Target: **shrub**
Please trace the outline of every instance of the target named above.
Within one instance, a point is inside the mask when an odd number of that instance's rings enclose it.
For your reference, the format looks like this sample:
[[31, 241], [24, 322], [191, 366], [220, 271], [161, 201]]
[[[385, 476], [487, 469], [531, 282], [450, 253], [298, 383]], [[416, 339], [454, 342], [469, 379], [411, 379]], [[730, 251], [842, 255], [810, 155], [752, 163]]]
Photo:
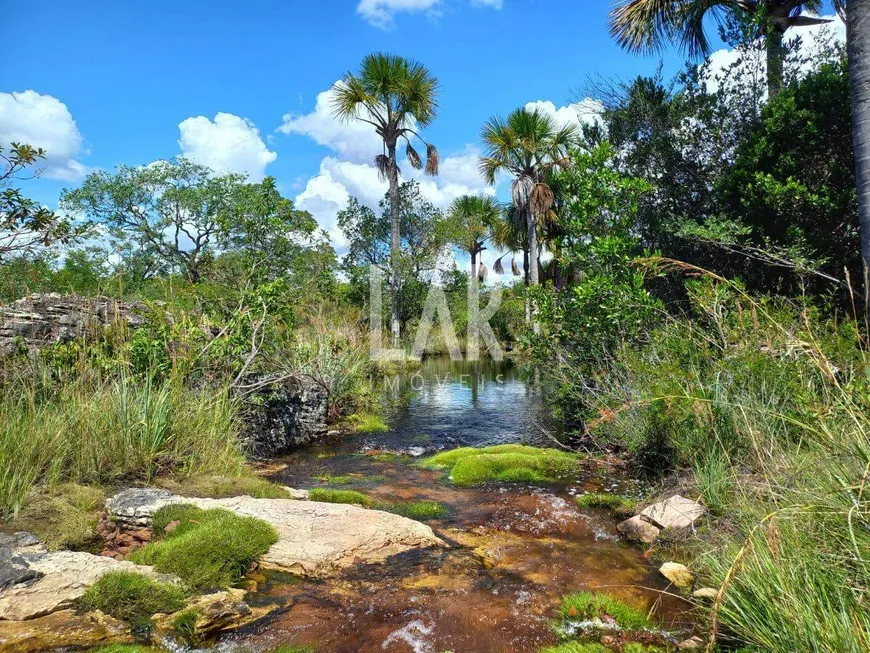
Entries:
[[310, 490], [309, 496], [309, 500], [331, 503], [353, 504], [365, 507], [372, 507], [373, 503], [372, 499], [363, 493], [353, 490], [340, 490], [325, 488], [314, 488]]
[[559, 614], [563, 621], [574, 621], [598, 619], [608, 615], [623, 629], [629, 630], [647, 628], [652, 625], [649, 619], [643, 614], [622, 601], [606, 593], [600, 592], [583, 591], [563, 597], [559, 610]]
[[575, 454], [553, 449], [545, 449], [519, 445], [498, 445], [479, 449], [466, 447], [440, 453], [422, 461], [420, 465], [431, 468], [448, 468], [454, 484], [465, 486], [477, 485], [490, 481], [516, 482], [521, 481], [546, 481], [555, 479], [577, 468], [578, 458]]
[[[268, 524], [255, 518], [239, 516], [222, 509], [203, 510], [191, 505], [172, 505], [159, 509], [154, 516], [154, 528], [160, 539], [133, 553], [130, 559], [141, 564], [153, 565], [158, 571], [177, 575], [196, 591], [203, 591], [226, 588], [241, 578], [256, 559], [270, 548], [278, 539], [277, 532]], [[166, 528], [172, 521], [178, 521], [177, 526], [167, 533]]]
[[117, 618], [127, 621], [136, 628], [148, 622], [152, 615], [158, 613], [173, 613], [183, 608], [185, 604], [185, 593], [182, 588], [172, 584], [155, 581], [139, 573], [124, 571], [114, 571], [104, 575], [93, 585], [89, 587], [78, 602], [78, 608], [88, 611], [98, 610]]

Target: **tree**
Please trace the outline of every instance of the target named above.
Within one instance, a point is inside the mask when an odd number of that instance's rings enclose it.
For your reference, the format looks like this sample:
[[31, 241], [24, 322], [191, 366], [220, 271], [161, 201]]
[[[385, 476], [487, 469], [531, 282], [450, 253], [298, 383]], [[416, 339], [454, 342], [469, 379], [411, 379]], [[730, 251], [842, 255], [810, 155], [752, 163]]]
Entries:
[[[37, 247], [45, 247], [55, 242], [64, 242], [79, 234], [80, 230], [73, 229], [69, 222], [48, 209], [23, 196], [19, 189], [12, 187], [14, 182], [23, 180], [23, 171], [36, 165], [46, 157], [46, 151], [28, 145], [13, 142], [6, 152], [0, 145], [0, 262], [11, 256], [20, 256], [32, 253]], [[38, 172], [30, 176], [37, 176]]]
[[103, 171], [90, 174], [79, 189], [63, 191], [60, 205], [68, 211], [81, 213], [106, 228], [110, 236], [127, 255], [148, 261], [149, 267], [142, 272], [147, 277], [158, 273], [179, 272], [192, 282], [199, 281], [207, 263], [213, 256], [221, 234], [225, 231], [226, 217], [234, 212], [233, 204], [239, 196], [245, 178], [239, 174], [214, 175], [210, 169], [182, 158], [171, 161], [160, 161], [141, 167], [120, 166], [114, 174]]
[[667, 41], [677, 41], [692, 57], [708, 55], [711, 49], [704, 27], [704, 20], [709, 12], [721, 20], [723, 14], [730, 13], [741, 19], [752, 21], [764, 37], [767, 63], [767, 78], [769, 97], [775, 96], [781, 89], [783, 80], [784, 34], [792, 27], [822, 24], [830, 21], [802, 14], [804, 11], [819, 12], [825, 4], [820, 0], [621, 0], [612, 10], [610, 16], [610, 32], [620, 46], [631, 52], [654, 52], [660, 50]]
[[496, 199], [490, 196], [482, 196], [464, 195], [454, 200], [449, 210], [449, 227], [453, 244], [471, 256], [471, 279], [475, 279], [478, 275], [477, 264], [477, 257], [486, 249], [485, 244], [492, 236], [492, 231], [500, 219], [502, 210]]
[[396, 152], [401, 138], [406, 142], [406, 156], [411, 166], [419, 170], [423, 166], [422, 159], [412, 145], [412, 139], [417, 138], [427, 146], [425, 174], [437, 175], [439, 158], [437, 149], [421, 137], [414, 127], [427, 127], [435, 118], [437, 111], [438, 81], [421, 63], [398, 56], [384, 53], [373, 53], [364, 58], [357, 74], [349, 72], [334, 87], [334, 113], [342, 120], [359, 120], [373, 126], [383, 142], [383, 152], [374, 159], [380, 175], [389, 182], [391, 241], [390, 253], [392, 310], [391, 329], [394, 347], [398, 345], [400, 336], [399, 297], [400, 278], [399, 273], [401, 253], [400, 238], [399, 171]]
[[848, 49], [851, 104], [852, 108], [852, 134], [855, 157], [855, 174], [858, 193], [858, 215], [861, 257], [863, 265], [863, 279], [865, 315], [870, 321], [870, 0], [849, 0], [847, 13], [849, 30]]
[[558, 127], [550, 117], [536, 110], [517, 109], [505, 119], [494, 117], [487, 122], [482, 131], [482, 138], [485, 150], [479, 165], [482, 176], [488, 183], [494, 184], [498, 172], [506, 172], [514, 177], [511, 189], [512, 200], [515, 208], [515, 219], [526, 227], [529, 253], [529, 282], [533, 287], [539, 283], [539, 253], [537, 233], [538, 223], [548, 216], [555, 200], [552, 189], [545, 181], [545, 174], [554, 168], [567, 165], [567, 153], [570, 146], [576, 141], [578, 132], [575, 125]]

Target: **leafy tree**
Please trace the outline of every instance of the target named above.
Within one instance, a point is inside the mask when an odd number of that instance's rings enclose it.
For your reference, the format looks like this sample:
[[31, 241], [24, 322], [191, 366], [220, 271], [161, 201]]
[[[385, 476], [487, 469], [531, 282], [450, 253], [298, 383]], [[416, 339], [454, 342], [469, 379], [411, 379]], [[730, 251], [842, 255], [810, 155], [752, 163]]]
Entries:
[[449, 210], [449, 229], [453, 244], [471, 256], [471, 279], [477, 278], [478, 274], [477, 265], [477, 258], [486, 248], [485, 243], [491, 239], [493, 230], [501, 218], [502, 211], [501, 207], [495, 198], [490, 196], [480, 196], [464, 195], [454, 200]]
[[[0, 146], [0, 262], [11, 256], [18, 256], [30, 254], [41, 247], [46, 247], [55, 242], [65, 242], [81, 233], [81, 229], [74, 229], [69, 222], [48, 209], [23, 196], [18, 188], [13, 188], [14, 182], [23, 180], [22, 174], [27, 169], [37, 165], [45, 159], [46, 151], [28, 145], [13, 142], [7, 150]], [[36, 176], [38, 172], [30, 175]]]
[[494, 185], [497, 173], [507, 172], [514, 178], [511, 189], [511, 193], [517, 221], [526, 226], [530, 259], [530, 283], [533, 287], [539, 283], [539, 251], [537, 233], [538, 224], [548, 216], [555, 200], [552, 189], [545, 182], [546, 173], [554, 168], [566, 165], [566, 153], [577, 138], [577, 129], [572, 124], [559, 128], [550, 117], [536, 110], [517, 109], [506, 118], [494, 117], [487, 122], [482, 131], [485, 152], [480, 161], [480, 171], [486, 181]]
[[692, 56], [707, 55], [711, 50], [704, 26], [705, 17], [711, 12], [720, 21], [724, 14], [738, 14], [740, 18], [753, 22], [764, 37], [768, 72], [767, 79], [770, 98], [781, 90], [783, 77], [784, 35], [789, 28], [826, 23], [830, 21], [803, 14], [804, 11], [819, 12], [824, 4], [820, 0], [621, 0], [612, 10], [610, 16], [610, 33], [622, 47], [632, 52], [652, 52], [660, 50], [667, 41], [676, 41]]
[[228, 216], [237, 215], [234, 203], [240, 195], [244, 177], [237, 174], [215, 175], [207, 168], [182, 158], [171, 161], [161, 161], [142, 167], [121, 166], [114, 174], [103, 171], [89, 174], [80, 188], [62, 193], [61, 206], [71, 212], [81, 213], [104, 227], [110, 236], [126, 255], [135, 257], [148, 264], [141, 272], [146, 278], [158, 273], [179, 272], [192, 282], [198, 282], [214, 255], [215, 249], [226, 228]]
[[411, 166], [420, 170], [423, 164], [421, 157], [413, 147], [412, 139], [417, 138], [427, 146], [425, 172], [430, 175], [437, 175], [439, 158], [437, 149], [421, 137], [414, 127], [427, 127], [435, 118], [437, 111], [438, 81], [421, 63], [391, 54], [373, 53], [364, 58], [357, 74], [349, 72], [334, 87], [334, 110], [336, 115], [345, 120], [358, 120], [372, 125], [383, 141], [384, 152], [375, 158], [375, 163], [382, 178], [386, 178], [389, 184], [391, 238], [390, 242], [392, 311], [391, 328], [394, 345], [398, 344], [400, 336], [399, 305], [401, 242], [400, 227], [401, 223], [397, 156], [396, 152], [401, 138], [406, 142], [406, 156]]

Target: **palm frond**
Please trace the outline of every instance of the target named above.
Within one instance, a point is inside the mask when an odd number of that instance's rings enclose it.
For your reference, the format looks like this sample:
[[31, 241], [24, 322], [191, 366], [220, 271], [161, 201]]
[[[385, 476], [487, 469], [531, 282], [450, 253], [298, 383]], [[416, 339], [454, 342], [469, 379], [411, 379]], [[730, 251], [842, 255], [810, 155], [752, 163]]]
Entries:
[[406, 155], [411, 166], [415, 169], [419, 170], [422, 166], [422, 161], [420, 156], [417, 152], [413, 147], [409, 141], [406, 147]]
[[511, 261], [511, 266], [512, 272], [515, 277], [518, 277], [522, 275], [521, 271], [514, 258], [512, 258]]
[[381, 153], [380, 155], [376, 156], [374, 160], [375, 165], [378, 171], [378, 176], [381, 181], [388, 181], [388, 174], [390, 166], [390, 160], [388, 156]]
[[493, 268], [494, 272], [499, 275], [503, 275], [505, 272], [504, 267], [502, 263], [502, 259], [507, 255], [505, 254], [500, 257], [496, 259]]
[[530, 195], [529, 202], [530, 209], [535, 216], [542, 219], [549, 214], [555, 201], [555, 195], [550, 187], [544, 183], [536, 183]]
[[481, 262], [478, 268], [478, 277], [479, 281], [484, 282], [488, 275], [488, 270], [485, 263]]
[[425, 172], [428, 175], [433, 176], [438, 175], [440, 159], [437, 148], [431, 144], [427, 144], [427, 156]]
[[531, 176], [523, 174], [515, 179], [511, 186], [511, 195], [513, 204], [520, 210], [524, 209], [529, 206], [530, 199], [535, 188], [535, 183]]

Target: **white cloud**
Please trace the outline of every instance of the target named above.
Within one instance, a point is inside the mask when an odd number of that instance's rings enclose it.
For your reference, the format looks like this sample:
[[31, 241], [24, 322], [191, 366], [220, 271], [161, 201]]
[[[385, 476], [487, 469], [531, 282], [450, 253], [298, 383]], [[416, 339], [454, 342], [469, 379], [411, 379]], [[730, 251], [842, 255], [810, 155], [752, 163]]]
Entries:
[[553, 102], [541, 100], [529, 102], [523, 107], [530, 112], [536, 110], [551, 117], [559, 127], [573, 125], [577, 126], [598, 124], [603, 125], [602, 115], [604, 110], [603, 104], [597, 100], [586, 98], [581, 101], [557, 108]]
[[69, 181], [75, 181], [82, 178], [88, 171], [87, 167], [78, 160], [80, 156], [88, 153], [84, 146], [84, 140], [66, 105], [51, 95], [43, 95], [32, 90], [22, 92], [0, 93], [0, 145], [7, 146], [12, 142], [17, 142], [46, 150], [46, 159], [42, 163], [45, 177]]
[[[395, 14], [400, 13], [425, 13], [431, 17], [438, 17], [441, 13], [440, 8], [443, 0], [360, 0], [357, 6], [357, 13], [373, 26], [383, 29], [391, 29], [395, 23]], [[487, 7], [494, 9], [501, 9], [503, 5], [503, 0], [471, 0], [472, 5]]]
[[277, 130], [285, 134], [300, 134], [308, 136], [319, 144], [327, 147], [343, 157], [359, 162], [370, 161], [382, 151], [382, 144], [372, 125], [357, 120], [343, 121], [336, 119], [333, 114], [332, 105], [333, 92], [331, 88], [318, 94], [314, 110], [310, 113], [299, 115], [288, 113], [283, 116], [283, 123]]
[[257, 182], [263, 178], [267, 166], [277, 158], [277, 153], [270, 151], [262, 140], [258, 128], [249, 120], [232, 114], [220, 112], [216, 115], [213, 122], [204, 116], [190, 117], [179, 123], [180, 136], [178, 143], [183, 155], [201, 164], [219, 171], [244, 173]]

